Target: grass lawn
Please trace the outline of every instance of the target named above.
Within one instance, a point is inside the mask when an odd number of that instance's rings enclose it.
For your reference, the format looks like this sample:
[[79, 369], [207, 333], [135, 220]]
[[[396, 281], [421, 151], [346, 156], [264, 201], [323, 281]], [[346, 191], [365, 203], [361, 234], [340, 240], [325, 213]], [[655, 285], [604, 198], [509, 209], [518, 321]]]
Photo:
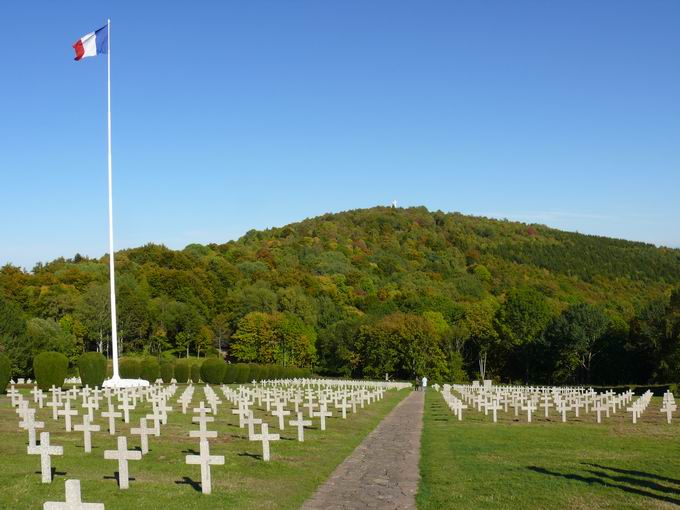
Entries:
[[[238, 429], [238, 418], [230, 412], [231, 405], [222, 403], [215, 422], [207, 425], [209, 429], [218, 431], [218, 438], [210, 440], [212, 454], [225, 456], [225, 466], [212, 466], [212, 495], [204, 496], [200, 491], [200, 466], [185, 464], [185, 455], [198, 453], [198, 440], [189, 438], [188, 431], [199, 427], [190, 423], [191, 414], [181, 415], [181, 407], [172, 400], [174, 412], [170, 413], [168, 425], [162, 426], [160, 438], [149, 438], [150, 453], [139, 461], [130, 461], [129, 468], [131, 478], [129, 490], [119, 490], [114, 474], [117, 470], [117, 461], [103, 460], [104, 449], [115, 449], [116, 439], [107, 432], [108, 421], [99, 417], [95, 419], [102, 431], [93, 435], [91, 454], [83, 453], [83, 434], [78, 432], [65, 433], [63, 419], [53, 422], [50, 409], [39, 410], [37, 419], [45, 423], [52, 444], [64, 446], [64, 457], [52, 456], [52, 466], [56, 474], [52, 484], [42, 484], [40, 474], [40, 456], [26, 454], [28, 434], [18, 428], [18, 418], [6, 395], [0, 398], [0, 509], [41, 509], [44, 501], [64, 501], [64, 480], [72, 478], [81, 480], [83, 500], [89, 502], [102, 502], [110, 509], [200, 509], [237, 508], [241, 509], [298, 508], [395, 405], [408, 394], [408, 390], [385, 392], [384, 399], [369, 406], [344, 420], [335, 416], [327, 420], [327, 431], [321, 432], [315, 418], [315, 427], [305, 431], [305, 443], [298, 443], [295, 429], [287, 427], [280, 441], [271, 443], [272, 462], [266, 463], [260, 459], [261, 443], [247, 441], [247, 430]], [[132, 414], [130, 426], [117, 422], [117, 433], [128, 435], [128, 449], [139, 447], [139, 436], [131, 436], [128, 428], [139, 426], [139, 417], [151, 410], [145, 402], [145, 411]], [[269, 415], [266, 419], [271, 432], [278, 432], [276, 418]], [[204, 397], [200, 385], [193, 394], [195, 405]], [[82, 423], [82, 413], [74, 423]], [[183, 388], [181, 384], [175, 397], [180, 395]], [[255, 414], [264, 418], [264, 411]]]
[[426, 396], [424, 426], [421, 451], [421, 483], [417, 499], [419, 509], [455, 508], [460, 509], [639, 509], [678, 508], [680, 504], [680, 415], [676, 414], [676, 422], [669, 426], [659, 410], [661, 399], [655, 397], [637, 425], [631, 423], [630, 413], [620, 413], [598, 426], [593, 415], [563, 423], [555, 413], [549, 420], [534, 415], [534, 423], [526, 424], [526, 414], [516, 421], [510, 414], [499, 413], [499, 423], [493, 424], [491, 417], [470, 409], [464, 411], [462, 422], [457, 421], [439, 393], [429, 390]]

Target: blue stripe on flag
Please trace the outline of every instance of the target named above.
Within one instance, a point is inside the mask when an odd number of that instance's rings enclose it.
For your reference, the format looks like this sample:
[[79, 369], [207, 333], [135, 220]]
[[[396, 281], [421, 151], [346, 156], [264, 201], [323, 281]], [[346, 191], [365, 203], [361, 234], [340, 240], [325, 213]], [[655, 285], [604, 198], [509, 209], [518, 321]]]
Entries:
[[96, 39], [96, 48], [97, 54], [104, 54], [108, 53], [108, 28], [109, 27], [105, 26], [95, 31]]

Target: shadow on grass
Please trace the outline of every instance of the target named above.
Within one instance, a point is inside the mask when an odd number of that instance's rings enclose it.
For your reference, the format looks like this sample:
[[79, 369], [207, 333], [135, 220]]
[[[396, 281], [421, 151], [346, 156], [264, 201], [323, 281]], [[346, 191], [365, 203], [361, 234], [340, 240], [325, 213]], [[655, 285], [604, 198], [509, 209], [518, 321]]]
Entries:
[[[110, 480], [115, 479], [119, 487], [120, 485], [120, 474], [118, 471], [114, 471], [114, 476], [104, 476], [103, 479], [108, 480]], [[130, 481], [134, 481], [137, 479], [129, 476], [128, 479]]]
[[529, 466], [526, 468], [536, 473], [589, 484], [590, 485], [600, 485], [608, 488], [621, 490], [621, 491], [665, 502], [676, 505], [680, 505], [680, 498], [672, 497], [665, 495], [656, 494], [649, 490], [653, 490], [676, 496], [680, 496], [680, 490], [673, 488], [663, 486], [647, 480], [641, 480], [630, 477], [621, 477], [608, 474], [602, 471], [597, 471], [591, 470], [587, 471], [591, 476], [586, 476], [574, 473], [560, 473], [536, 466]]
[[680, 480], [666, 477], [660, 475], [634, 470], [630, 470], [618, 468], [591, 463], [582, 463], [582, 464], [590, 467], [602, 469], [615, 472], [617, 473], [653, 479], [673, 484], [680, 485]]
[[189, 477], [185, 476], [181, 479], [183, 480], [178, 480], [173, 483], [178, 484], [183, 484], [191, 486], [194, 490], [198, 492], [202, 492], [202, 490], [200, 482], [195, 481]]
[[[51, 477], [53, 481], [56, 476], [66, 476], [68, 472], [65, 472], [57, 471], [55, 467], [51, 467]], [[42, 471], [35, 471], [34, 474], [42, 474]]]
[[238, 456], [243, 457], [251, 457], [251, 458], [260, 460], [263, 458], [261, 454], [255, 454], [247, 452], [242, 452], [244, 453], [239, 453]]

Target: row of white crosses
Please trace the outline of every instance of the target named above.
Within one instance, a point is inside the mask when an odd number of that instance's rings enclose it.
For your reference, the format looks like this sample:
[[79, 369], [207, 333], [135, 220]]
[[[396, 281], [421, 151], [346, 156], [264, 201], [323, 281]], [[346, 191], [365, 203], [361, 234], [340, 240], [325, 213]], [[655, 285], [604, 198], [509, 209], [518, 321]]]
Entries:
[[[443, 384], [442, 395], [446, 403], [449, 408], [454, 414], [458, 419], [458, 421], [462, 421], [463, 415], [463, 410], [468, 408], [467, 404], [451, 393], [451, 384]], [[439, 391], [439, 385], [434, 385], [435, 390]]]
[[[84, 453], [91, 453], [93, 434], [101, 431], [101, 426], [94, 423], [97, 415], [107, 420], [109, 435], [116, 435], [116, 421], [121, 420], [130, 424], [130, 413], [137, 408], [139, 402], [150, 402], [153, 411], [140, 419], [139, 427], [130, 427], [130, 434], [140, 436], [141, 451], [128, 450], [128, 437], [117, 436], [117, 449], [104, 451], [104, 459], [118, 461], [119, 487], [126, 490], [129, 486], [128, 461], [141, 460], [149, 451], [149, 437], [160, 435], [160, 426], [166, 424], [171, 407], [167, 402], [176, 392], [176, 384], [164, 387], [159, 385], [126, 389], [94, 389], [88, 388], [64, 390], [53, 386], [47, 393], [35, 387], [30, 391], [31, 397], [27, 400], [13, 385], [7, 393], [20, 419], [20, 424], [29, 434], [28, 454], [40, 455], [42, 479], [43, 483], [51, 483], [51, 456], [64, 454], [63, 446], [51, 445], [49, 432], [40, 432], [40, 446], [36, 441], [36, 433], [45, 427], [45, 423], [36, 420], [36, 409], [49, 407], [54, 422], [62, 422], [66, 431], [83, 433]], [[248, 427], [248, 439], [262, 443], [262, 460], [270, 461], [270, 442], [280, 440], [280, 435], [270, 433], [268, 423], [254, 416], [253, 405], [265, 406], [269, 415], [276, 419], [276, 426], [284, 431], [286, 424], [297, 428], [298, 441], [304, 441], [304, 427], [312, 425], [312, 419], [318, 419], [320, 430], [326, 430], [326, 419], [334, 415], [332, 409], [345, 420], [348, 414], [383, 398], [385, 390], [405, 388], [409, 383], [391, 383], [355, 381], [303, 380], [264, 381], [259, 384], [234, 388], [223, 385], [221, 389], [227, 401], [236, 407], [232, 412], [238, 414], [240, 427]], [[204, 389], [205, 399], [194, 412], [199, 414], [192, 421], [198, 425], [198, 430], [190, 431], [190, 436], [199, 439], [200, 454], [187, 456], [186, 463], [200, 465], [204, 493], [211, 491], [210, 466], [224, 463], [224, 456], [210, 455], [208, 439], [216, 437], [217, 432], [208, 430], [207, 426], [214, 418], [222, 401], [211, 387], [206, 385]], [[191, 404], [195, 389], [190, 384], [177, 400], [185, 414]], [[31, 407], [31, 399], [36, 408]]]
[[653, 395], [651, 391], [647, 390], [642, 396], [632, 403], [632, 405], [625, 410], [632, 413], [632, 421], [635, 425], [638, 419], [647, 408], [650, 402]]
[[670, 425], [672, 421], [672, 414], [677, 410], [677, 406], [672, 392], [666, 391], [663, 396], [662, 404], [660, 412], [666, 414], [667, 422]]
[[[476, 385], [444, 385], [441, 392], [448, 405], [460, 421], [465, 404], [487, 415], [491, 414], [493, 422], [497, 422], [499, 410], [505, 413], [513, 412], [515, 417], [525, 414], [527, 422], [531, 422], [533, 417], [540, 413], [547, 419], [553, 410], [565, 423], [568, 419], [568, 412], [578, 419], [582, 413], [586, 415], [593, 413], [598, 423], [602, 422], [603, 415], [609, 418], [611, 414], [624, 409], [627, 404], [631, 402], [634, 396], [632, 389], [619, 394], [612, 391], [598, 393], [591, 389], [547, 386], [534, 387], [520, 386], [499, 386], [474, 384]], [[634, 413], [638, 417], [649, 402], [640, 401], [634, 408], [640, 412]], [[461, 399], [454, 395], [451, 390], [459, 394]]]
[[[331, 401], [340, 409], [344, 419], [348, 409], [353, 407], [355, 412], [357, 404], [363, 407], [368, 403], [383, 397], [385, 389], [381, 387], [369, 390], [364, 386], [361, 391], [351, 392], [344, 387], [337, 391], [328, 389], [326, 384], [317, 383], [316, 392], [310, 384], [301, 384], [296, 381], [271, 383], [267, 381], [250, 387], [242, 386], [234, 389], [224, 385], [220, 388], [226, 400], [236, 407], [231, 412], [239, 417], [239, 428], [248, 428], [248, 440], [262, 442], [262, 461], [269, 462], [271, 458], [270, 449], [270, 442], [280, 440], [280, 434], [269, 432], [269, 424], [260, 418], [256, 418], [252, 407], [256, 404], [266, 408], [266, 412], [276, 419], [279, 430], [284, 430], [286, 425], [286, 417], [292, 415], [287, 406], [293, 406], [298, 419], [290, 420], [288, 424], [297, 427], [298, 441], [304, 441], [304, 427], [312, 424], [312, 420], [305, 420], [302, 409], [306, 409], [310, 417], [319, 418], [321, 431], [326, 430], [326, 418], [332, 416], [332, 412], [327, 409]], [[191, 430], [188, 436], [199, 439], [199, 454], [186, 455], [186, 464], [201, 465], [201, 487], [204, 494], [211, 494], [212, 484], [211, 465], [224, 465], [224, 456], [210, 454], [210, 445], [209, 440], [217, 437], [217, 431], [208, 429], [208, 424], [214, 422], [215, 417], [207, 414], [217, 414], [218, 406], [222, 402], [210, 386], [206, 385], [204, 389], [205, 399], [211, 406], [206, 408], [204, 400], [193, 411], [197, 416], [192, 416], [192, 422], [198, 425], [198, 430]], [[189, 385], [177, 400], [185, 414], [193, 396], [193, 387]], [[353, 403], [347, 403], [348, 396]], [[256, 432], [258, 424], [261, 431]]]
[[[103, 400], [107, 400], [108, 410], [101, 412], [102, 417], [108, 418], [110, 435], [115, 435], [115, 418], [122, 418], [129, 424], [129, 412], [137, 407], [137, 402], [146, 401], [152, 403], [152, 413], [140, 419], [140, 427], [130, 429], [131, 434], [140, 436], [141, 452], [127, 450], [127, 437], [121, 435], [117, 439], [118, 449], [104, 451], [104, 458], [119, 461], [119, 487], [125, 490], [129, 485], [127, 462], [131, 460], [138, 460], [148, 452], [148, 436], [152, 434], [156, 436], [160, 435], [160, 423], [167, 424], [167, 414], [172, 408], [167, 405], [167, 400], [177, 390], [174, 384], [167, 387], [155, 386], [121, 390], [83, 388], [64, 391], [54, 387], [50, 390], [51, 399], [46, 405], [52, 408], [52, 418], [56, 421], [63, 417], [66, 432], [74, 431], [83, 433], [84, 453], [92, 453], [92, 434], [101, 430], [100, 426], [93, 423], [95, 414]], [[51, 483], [51, 455], [63, 455], [63, 447], [50, 444], [49, 432], [41, 432], [39, 446], [35, 442], [36, 431], [46, 426], [35, 419], [36, 408], [30, 408], [30, 403], [12, 386], [8, 393], [10, 400], [21, 420], [19, 425], [28, 432], [29, 443], [27, 453], [41, 456], [42, 483]], [[44, 393], [37, 387], [30, 392], [35, 403], [41, 408], [44, 401]], [[83, 410], [82, 423], [72, 424], [72, 420], [78, 416], [78, 399], [82, 399], [81, 408]], [[151, 420], [154, 424], [153, 428], [147, 427], [147, 420]], [[115, 410], [114, 399], [117, 399], [119, 412]]]

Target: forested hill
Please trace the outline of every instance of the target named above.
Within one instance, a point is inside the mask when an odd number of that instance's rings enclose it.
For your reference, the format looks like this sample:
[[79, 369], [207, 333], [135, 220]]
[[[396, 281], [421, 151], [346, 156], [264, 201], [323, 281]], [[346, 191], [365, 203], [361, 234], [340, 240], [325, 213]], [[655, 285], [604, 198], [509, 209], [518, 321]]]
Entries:
[[[488, 376], [542, 380], [620, 380], [633, 377], [639, 382], [672, 378], [677, 366], [672, 338], [638, 339], [641, 320], [674, 321], [672, 290], [680, 285], [680, 251], [641, 243], [560, 231], [543, 226], [409, 208], [378, 207], [321, 216], [279, 228], [249, 232], [239, 240], [223, 244], [191, 245], [177, 252], [155, 244], [119, 252], [116, 257], [120, 332], [125, 350], [182, 355], [221, 349], [230, 360], [314, 365], [321, 373], [410, 377], [423, 370], [449, 378], [475, 375], [488, 357]], [[107, 258], [95, 260], [77, 256], [36, 266], [29, 274], [9, 265], [0, 270], [0, 347], [17, 357], [41, 346], [79, 350], [106, 347], [109, 334], [107, 292], [108, 273]], [[606, 323], [598, 337], [602, 345], [570, 348], [581, 341], [578, 333], [563, 332], [574, 324], [557, 324], [578, 311], [586, 314], [577, 327], [595, 326], [600, 317]], [[596, 365], [613, 343], [618, 350], [619, 371]], [[625, 372], [640, 348], [648, 359]], [[14, 370], [30, 371], [29, 362], [19, 360]], [[15, 346], [19, 336], [31, 338], [22, 349]], [[640, 342], [656, 342], [655, 354]], [[644, 319], [656, 307], [658, 317]]]

